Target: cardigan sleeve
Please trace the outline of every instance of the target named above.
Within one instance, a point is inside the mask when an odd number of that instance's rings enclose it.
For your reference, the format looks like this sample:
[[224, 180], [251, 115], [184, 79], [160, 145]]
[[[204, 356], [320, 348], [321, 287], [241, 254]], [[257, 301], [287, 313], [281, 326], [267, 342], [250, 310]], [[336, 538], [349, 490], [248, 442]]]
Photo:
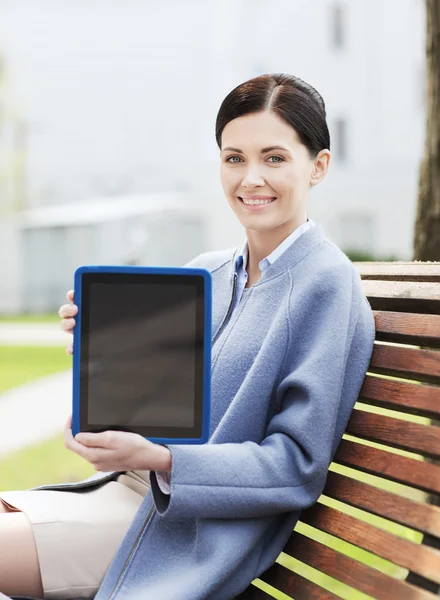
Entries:
[[167, 472], [156, 472], [156, 477], [157, 483], [161, 491], [165, 494], [169, 494], [170, 492], [170, 474]]
[[252, 518], [305, 509], [318, 499], [325, 484], [329, 465], [339, 443], [361, 388], [371, 357], [375, 333], [373, 312], [363, 293], [358, 273], [353, 266], [352, 285], [347, 295], [347, 270], [344, 284], [337, 275], [325, 280], [325, 291], [321, 288], [309, 300], [310, 311], [299, 345], [297, 340], [288, 350], [283, 377], [277, 389], [280, 409], [269, 422], [265, 438], [259, 443], [248, 441], [237, 443], [207, 444], [199, 446], [168, 445], [172, 455], [171, 492], [168, 496], [160, 490], [155, 472], [149, 473], [154, 502], [159, 513], [170, 518]]

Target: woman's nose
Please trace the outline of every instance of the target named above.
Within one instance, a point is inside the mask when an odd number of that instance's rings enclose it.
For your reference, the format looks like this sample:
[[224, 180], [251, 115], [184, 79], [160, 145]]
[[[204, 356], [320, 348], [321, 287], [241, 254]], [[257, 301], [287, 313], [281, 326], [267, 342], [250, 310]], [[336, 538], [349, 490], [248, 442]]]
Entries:
[[265, 183], [263, 178], [258, 168], [253, 166], [247, 169], [242, 181], [242, 186], [244, 187], [263, 186]]

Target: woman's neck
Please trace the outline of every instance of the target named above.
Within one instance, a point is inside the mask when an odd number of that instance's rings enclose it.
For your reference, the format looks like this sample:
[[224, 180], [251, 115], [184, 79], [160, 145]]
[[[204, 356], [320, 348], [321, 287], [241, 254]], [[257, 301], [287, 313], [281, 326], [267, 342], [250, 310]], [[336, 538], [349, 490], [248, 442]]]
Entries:
[[248, 245], [248, 255], [247, 268], [248, 276], [253, 279], [259, 279], [261, 272], [258, 265], [261, 261], [272, 253], [294, 230], [307, 221], [307, 215], [294, 221], [290, 221], [277, 228], [266, 231], [246, 230], [246, 234]]

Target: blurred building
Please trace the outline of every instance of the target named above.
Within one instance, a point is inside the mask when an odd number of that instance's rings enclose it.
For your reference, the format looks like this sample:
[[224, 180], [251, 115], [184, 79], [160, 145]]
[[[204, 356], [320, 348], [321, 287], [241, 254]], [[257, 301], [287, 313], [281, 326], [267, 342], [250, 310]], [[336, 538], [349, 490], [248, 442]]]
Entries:
[[89, 211], [84, 199], [185, 190], [189, 206], [206, 215], [206, 248], [217, 249], [242, 243], [245, 234], [224, 199], [219, 179], [219, 152], [214, 139], [215, 115], [225, 95], [245, 79], [267, 72], [285, 72], [300, 76], [319, 90], [326, 102], [332, 141], [332, 165], [327, 179], [310, 193], [309, 214], [343, 250], [411, 260], [419, 162], [422, 154], [424, 131], [424, 1], [418, 0], [280, 0], [275, 4], [266, 0], [169, 0], [159, 3], [148, 0], [89, 0], [84, 4], [68, 0], [4, 0], [0, 5], [0, 39], [7, 53], [19, 97], [26, 110], [21, 133], [26, 147], [25, 203], [28, 208], [77, 203], [79, 212]]
[[206, 244], [204, 237], [206, 226], [199, 212], [188, 207], [188, 199], [183, 194], [171, 193], [164, 194], [159, 193], [147, 195], [88, 199], [86, 210], [78, 211], [78, 204], [62, 204], [22, 211], [15, 221], [12, 235], [0, 238], [0, 256], [8, 258], [12, 242], [15, 255], [20, 257], [20, 269], [11, 269], [8, 260], [0, 261], [0, 313], [22, 312], [43, 313], [57, 310], [65, 301], [66, 292], [73, 287], [73, 275], [76, 268], [82, 265], [135, 265], [180, 266], [202, 251]]
[[13, 212], [22, 208], [23, 204], [23, 183], [24, 177], [23, 168], [24, 164], [23, 147], [21, 143], [21, 121], [13, 86], [8, 76], [7, 61], [0, 45], [0, 218], [8, 216]]

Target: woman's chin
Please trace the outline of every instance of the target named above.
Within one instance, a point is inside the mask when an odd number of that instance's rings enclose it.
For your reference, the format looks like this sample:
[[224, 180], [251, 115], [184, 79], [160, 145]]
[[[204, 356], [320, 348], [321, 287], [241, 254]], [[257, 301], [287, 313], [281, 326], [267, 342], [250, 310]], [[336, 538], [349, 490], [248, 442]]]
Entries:
[[269, 231], [276, 228], [278, 226], [277, 223], [267, 220], [264, 222], [261, 220], [253, 219], [241, 219], [240, 221], [243, 227], [248, 230], [262, 232]]
[[277, 222], [273, 215], [270, 216], [256, 213], [252, 214], [250, 211], [248, 214], [243, 214], [243, 210], [237, 210], [236, 206], [231, 206], [232, 209], [238, 221], [239, 221], [243, 228], [250, 230], [257, 231], [267, 231], [279, 227], [280, 223]]

